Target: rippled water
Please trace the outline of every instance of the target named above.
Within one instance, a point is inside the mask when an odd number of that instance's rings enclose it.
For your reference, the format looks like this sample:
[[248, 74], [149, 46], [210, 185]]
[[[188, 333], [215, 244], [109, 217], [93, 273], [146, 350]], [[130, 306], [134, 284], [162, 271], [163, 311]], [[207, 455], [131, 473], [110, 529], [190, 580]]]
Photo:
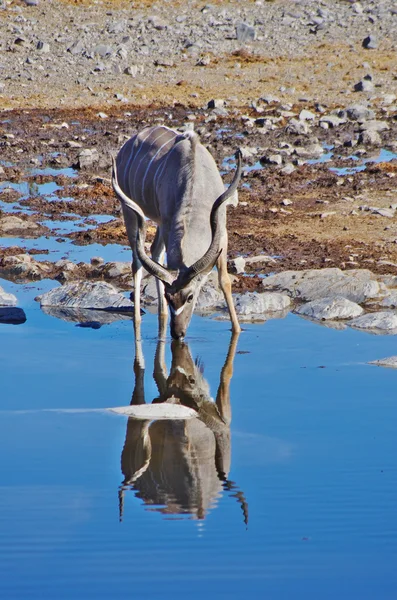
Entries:
[[[124, 320], [97, 330], [81, 328], [43, 314], [33, 299], [37, 292], [54, 286], [51, 281], [22, 286], [0, 281], [6, 290], [17, 294], [28, 318], [22, 326], [0, 325], [0, 449], [0, 592], [2, 598], [172, 598], [187, 597], [272, 598], [395, 598], [397, 562], [396, 371], [369, 366], [365, 362], [395, 353], [395, 337], [370, 335], [349, 329], [338, 331], [319, 326], [292, 315], [260, 325], [247, 325], [238, 340], [230, 389], [231, 422], [229, 430], [227, 385], [221, 392], [223, 406], [199, 422], [139, 422], [98, 409], [129, 404], [143, 401], [142, 373], [133, 371], [134, 349], [132, 324]], [[215, 399], [230, 343], [229, 323], [194, 317], [187, 346], [179, 357], [169, 341], [164, 348], [168, 372], [156, 376], [160, 391], [152, 377], [156, 348], [156, 316], [148, 314], [143, 319], [143, 349], [145, 357], [144, 396], [148, 404], [177, 385], [172, 377], [166, 382], [174, 352], [173, 373], [190, 372], [190, 385], [201, 390], [200, 400], [207, 409], [208, 393]]]

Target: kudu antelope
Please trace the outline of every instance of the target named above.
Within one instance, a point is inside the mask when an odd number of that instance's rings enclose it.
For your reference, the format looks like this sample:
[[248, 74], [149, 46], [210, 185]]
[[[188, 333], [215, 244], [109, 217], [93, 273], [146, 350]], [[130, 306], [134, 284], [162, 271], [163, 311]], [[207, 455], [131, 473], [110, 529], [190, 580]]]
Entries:
[[[121, 457], [121, 467], [124, 479], [119, 491], [120, 520], [123, 515], [125, 491], [131, 489], [152, 510], [156, 510], [166, 515], [186, 514], [203, 520], [222, 492], [226, 492], [240, 504], [243, 513], [244, 523], [248, 523], [248, 506], [243, 493], [234, 482], [228, 479], [231, 462], [231, 441], [230, 424], [231, 420], [230, 387], [238, 336], [233, 334], [222, 371], [215, 402], [211, 399], [209, 385], [204, 377], [202, 363], [193, 360], [188, 345], [178, 341], [171, 342], [172, 364], [168, 377], [164, 359], [164, 341], [160, 340], [155, 354], [154, 375], [159, 394], [154, 403], [175, 403], [194, 408], [197, 412], [197, 417], [190, 420], [150, 420], [148, 409], [148, 420], [128, 419], [125, 442]], [[134, 364], [135, 384], [130, 405], [141, 405], [145, 403], [144, 370], [136, 359]]]
[[[222, 179], [212, 156], [200, 142], [194, 132], [180, 133], [164, 126], [147, 127], [126, 142], [113, 161], [112, 181], [114, 190], [121, 202], [127, 233], [133, 256], [132, 266], [134, 283], [135, 325], [140, 324], [140, 289], [143, 265], [148, 272], [156, 277], [159, 302], [159, 322], [166, 322], [167, 312], [164, 296], [170, 309], [172, 338], [179, 339], [185, 336], [200, 290], [208, 274], [217, 263], [219, 282], [225, 297], [232, 323], [233, 332], [241, 331], [233, 303], [230, 280], [227, 271], [227, 253], [226, 202], [235, 197], [242, 170], [241, 151], [237, 152], [237, 169], [230, 187], [225, 192]], [[157, 224], [157, 231], [151, 247], [152, 259], [146, 254], [144, 246], [146, 230], [145, 216]], [[167, 257], [167, 268], [161, 264], [165, 249]]]

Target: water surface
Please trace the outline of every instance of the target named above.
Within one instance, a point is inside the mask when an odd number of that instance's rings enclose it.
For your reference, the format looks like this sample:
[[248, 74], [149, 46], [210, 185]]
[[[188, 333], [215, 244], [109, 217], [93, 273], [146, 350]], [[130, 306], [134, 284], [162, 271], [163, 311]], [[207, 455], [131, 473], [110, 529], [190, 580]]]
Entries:
[[[54, 284], [46, 281], [22, 286], [0, 281], [5, 290], [16, 293], [28, 319], [22, 326], [0, 325], [0, 444], [2, 459], [0, 466], [0, 592], [2, 598], [113, 598], [117, 597], [216, 598], [394, 598], [396, 589], [397, 521], [395, 506], [397, 498], [396, 371], [369, 366], [365, 362], [396, 353], [394, 336], [373, 336], [350, 329], [335, 331], [292, 316], [260, 325], [247, 325], [238, 341], [230, 390], [231, 416], [229, 470], [223, 484], [213, 469], [196, 478], [176, 452], [160, 473], [150, 466], [145, 480], [125, 484], [121, 460], [126, 439], [128, 418], [96, 410], [130, 403], [135, 386], [133, 329], [130, 322], [120, 321], [93, 331], [44, 315], [33, 297]], [[230, 341], [229, 323], [194, 317], [187, 342], [193, 359], [199, 357], [209, 394], [216, 396]], [[160, 396], [152, 375], [156, 345], [156, 316], [147, 313], [143, 321], [143, 348], [146, 365], [144, 380], [146, 403]], [[204, 510], [181, 500], [180, 489], [191, 498], [207, 498]], [[170, 341], [164, 346], [167, 370], [171, 361]], [[75, 412], [49, 411], [42, 409], [86, 409]], [[145, 446], [137, 444], [133, 460]], [[120, 521], [120, 489], [123, 503]]]

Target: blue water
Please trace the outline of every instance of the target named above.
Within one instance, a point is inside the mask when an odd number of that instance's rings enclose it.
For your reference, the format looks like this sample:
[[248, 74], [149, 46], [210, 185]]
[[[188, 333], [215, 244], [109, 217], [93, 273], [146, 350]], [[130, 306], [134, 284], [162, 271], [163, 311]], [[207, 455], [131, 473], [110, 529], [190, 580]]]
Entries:
[[[0, 598], [82, 599], [145, 598], [299, 598], [394, 599], [397, 586], [397, 476], [396, 395], [397, 371], [369, 366], [365, 362], [397, 353], [394, 336], [374, 336], [349, 329], [338, 331], [316, 325], [293, 315], [261, 325], [246, 325], [239, 339], [230, 391], [231, 409], [231, 464], [228, 480], [234, 482], [234, 491], [223, 490], [200, 520], [189, 514], [163, 514], [164, 507], [144, 500], [137, 483], [124, 492], [123, 518], [120, 523], [118, 491], [123, 480], [120, 463], [128, 418], [104, 412], [46, 412], [41, 409], [98, 409], [129, 404], [134, 387], [132, 323], [121, 321], [94, 331], [44, 315], [33, 298], [55, 284], [47, 281], [21, 286], [0, 280], [3, 289], [16, 294], [28, 317], [25, 325], [0, 325], [0, 533]], [[212, 396], [215, 396], [230, 341], [229, 323], [194, 316], [187, 340], [193, 357], [200, 357]], [[152, 374], [156, 341], [156, 317], [147, 313], [143, 319], [143, 349], [146, 363], [145, 382], [146, 403], [159, 395]], [[247, 525], [237, 493], [242, 493], [249, 508]], [[165, 358], [169, 368], [171, 352], [167, 341]]]

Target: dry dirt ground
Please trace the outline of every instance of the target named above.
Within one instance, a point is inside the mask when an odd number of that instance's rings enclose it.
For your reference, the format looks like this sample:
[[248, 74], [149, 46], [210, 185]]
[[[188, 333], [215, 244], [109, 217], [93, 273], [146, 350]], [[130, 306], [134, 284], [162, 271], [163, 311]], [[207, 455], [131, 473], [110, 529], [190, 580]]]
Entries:
[[[33, 193], [21, 203], [33, 211], [27, 219], [62, 219], [69, 212], [88, 217], [92, 214], [111, 214], [119, 218], [115, 222], [75, 235], [77, 243], [127, 241], [109, 179], [110, 153], [115, 153], [129, 136], [145, 124], [162, 122], [174, 128], [192, 123], [224, 172], [226, 183], [231, 177], [223, 162], [239, 146], [257, 149], [256, 158], [246, 160], [246, 167], [285, 144], [305, 147], [314, 137], [320, 144], [333, 147], [330, 161], [311, 164], [295, 158], [295, 170], [287, 175], [276, 164], [246, 171], [239, 194], [240, 206], [228, 209], [229, 257], [263, 254], [277, 257], [276, 263], [261, 266], [253, 275], [289, 268], [297, 269], [326, 266], [349, 268], [365, 267], [377, 272], [397, 274], [397, 218], [379, 215], [364, 207], [387, 208], [396, 203], [397, 159], [371, 163], [383, 148], [396, 153], [396, 101], [384, 102], [386, 95], [397, 94], [396, 29], [378, 19], [347, 27], [340, 35], [326, 37], [322, 31], [308, 35], [280, 26], [280, 35], [286, 37], [284, 53], [277, 38], [267, 47], [263, 40], [242, 44], [225, 32], [225, 41], [211, 51], [200, 45], [197, 55], [175, 51], [171, 61], [146, 60], [144, 74], [133, 79], [109, 69], [83, 73], [84, 85], [75, 77], [63, 77], [59, 55], [51, 56], [58, 68], [46, 78], [46, 68], [35, 71], [31, 78], [4, 76], [14, 63], [14, 72], [23, 69], [32, 49], [4, 49], [6, 58], [0, 74], [5, 84], [0, 91], [1, 180], [43, 182], [43, 177], [28, 174], [32, 166], [48, 167], [78, 166], [81, 148], [98, 149], [99, 160], [90, 167], [78, 170], [77, 180], [60, 179], [59, 201], [51, 203]], [[192, 10], [198, 19], [206, 10], [206, 2], [97, 2], [62, 1], [26, 8], [23, 2], [12, 2], [0, 14], [0, 22], [8, 33], [18, 15], [45, 25], [51, 40], [52, 30], [72, 32], [76, 23], [95, 22], [101, 32], [110, 18], [116, 20], [135, 10], [144, 22], [158, 13], [162, 19], [168, 8], [176, 15]], [[349, 120], [335, 128], [323, 129], [317, 119], [357, 102], [370, 107], [389, 128], [382, 132], [382, 145], [368, 146], [358, 143], [360, 123]], [[241, 18], [257, 27], [249, 15], [263, 11], [262, 28], [266, 28], [266, 6], [288, 18], [288, 12], [319, 4], [331, 11], [350, 4], [344, 1], [319, 3], [279, 1], [257, 3], [245, 1], [235, 2], [212, 2], [209, 10], [218, 11], [242, 11]], [[307, 136], [289, 132], [288, 124], [306, 108], [317, 116]], [[369, 71], [376, 86], [371, 93], [353, 93], [353, 85]], [[235, 289], [254, 289], [260, 285], [260, 277], [240, 277]], [[366, 32], [375, 30], [378, 41], [377, 48], [366, 50], [361, 43]], [[272, 117], [276, 126], [265, 133], [252, 122], [260, 117]], [[329, 168], [351, 167], [361, 163], [367, 167], [363, 171], [338, 175]], [[211, 98], [225, 99], [225, 109], [217, 113], [206, 107]], [[15, 201], [15, 192], [3, 190], [1, 201]], [[365, 11], [375, 3], [360, 2]], [[32, 57], [35, 68], [41, 58]], [[234, 32], [233, 18], [229, 30]]]

